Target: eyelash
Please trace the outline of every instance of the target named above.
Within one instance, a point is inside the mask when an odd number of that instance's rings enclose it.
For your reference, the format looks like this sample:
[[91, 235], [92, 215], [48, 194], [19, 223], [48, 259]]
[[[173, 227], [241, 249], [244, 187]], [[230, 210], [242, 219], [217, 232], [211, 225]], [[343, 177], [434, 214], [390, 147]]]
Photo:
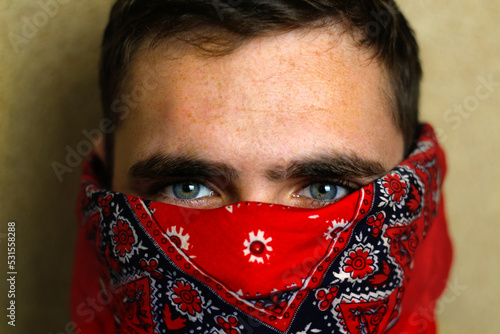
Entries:
[[311, 184], [318, 183], [329, 183], [344, 187], [351, 191], [354, 191], [362, 187], [361, 185], [342, 179], [318, 179], [311, 181], [307, 182], [306, 186], [313, 185]]
[[[317, 179], [319, 180], [310, 181], [308, 182], [297, 191], [299, 191], [313, 184], [318, 183], [329, 183], [338, 186], [346, 188], [349, 194], [363, 187], [362, 185], [351, 182], [341, 179], [332, 180], [326, 179]], [[315, 206], [322, 207], [336, 202], [340, 200], [345, 197], [329, 201], [313, 199], [314, 198], [306, 198]]]
[[163, 195], [160, 195], [164, 198], [168, 198], [173, 201], [179, 204], [192, 205], [193, 203], [197, 203], [201, 202], [206, 199], [205, 198], [187, 199], [180, 199], [167, 196]]
[[[152, 185], [148, 193], [149, 196], [159, 196], [163, 199], [167, 199], [174, 202], [187, 205], [201, 202], [207, 199], [206, 197], [191, 199], [182, 199], [176, 198], [163, 194], [162, 189], [180, 182], [189, 182], [201, 184], [220, 196], [219, 192], [215, 190], [214, 184], [204, 179], [182, 179], [169, 182], [163, 182]], [[361, 188], [362, 185], [351, 182], [341, 179], [332, 180], [330, 179], [318, 179], [314, 180], [308, 180], [301, 185], [298, 190], [294, 191], [295, 194], [315, 183], [327, 183], [346, 188], [349, 194]], [[302, 197], [304, 200], [308, 200], [313, 206], [324, 206], [333, 203], [341, 199], [338, 199], [328, 201]]]
[[201, 198], [189, 199], [180, 199], [169, 196], [164, 195], [162, 192], [163, 189], [169, 186], [182, 182], [187, 182], [198, 183], [204, 186], [209, 189], [215, 193], [220, 193], [214, 189], [214, 185], [210, 182], [206, 180], [202, 179], [194, 179], [190, 178], [188, 179], [181, 179], [173, 181], [167, 182], [157, 183], [150, 187], [149, 196], [159, 195], [163, 199], [167, 198], [176, 202], [180, 204], [190, 204], [203, 201], [203, 200], [207, 199], [203, 197]]

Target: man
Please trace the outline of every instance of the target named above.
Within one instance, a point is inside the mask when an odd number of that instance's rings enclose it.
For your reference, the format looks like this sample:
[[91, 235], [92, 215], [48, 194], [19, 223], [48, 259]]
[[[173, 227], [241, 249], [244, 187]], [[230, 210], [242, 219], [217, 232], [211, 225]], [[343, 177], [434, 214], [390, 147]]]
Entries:
[[[79, 245], [75, 272], [74, 315], [77, 329], [108, 332], [264, 333], [327, 332], [335, 333], [434, 332], [433, 308], [446, 280], [450, 259], [450, 248], [439, 200], [439, 189], [444, 168], [440, 151], [434, 147], [432, 129], [418, 125], [418, 102], [421, 73], [417, 45], [407, 22], [392, 1], [141, 1], [119, 0], [113, 8], [103, 44], [101, 87], [105, 114], [118, 129], [95, 148], [105, 166], [99, 170], [95, 156], [90, 164], [94, 168], [84, 180], [81, 238], [92, 241], [101, 264], [89, 265], [89, 255], [96, 252]], [[107, 182], [114, 193], [97, 191]], [[417, 273], [411, 279], [421, 281], [410, 285], [410, 269]], [[89, 303], [88, 295], [96, 294], [96, 301]]]

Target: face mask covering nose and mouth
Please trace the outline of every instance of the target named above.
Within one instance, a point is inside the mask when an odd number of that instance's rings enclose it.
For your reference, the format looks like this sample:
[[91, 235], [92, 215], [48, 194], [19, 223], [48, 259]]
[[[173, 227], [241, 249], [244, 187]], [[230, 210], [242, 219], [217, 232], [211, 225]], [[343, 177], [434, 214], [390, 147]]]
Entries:
[[446, 168], [443, 153], [430, 126], [423, 124], [416, 148], [408, 158], [387, 174], [335, 203], [319, 209], [308, 209], [253, 202], [242, 202], [215, 209], [201, 210], [160, 203], [106, 190], [101, 186], [102, 164], [94, 154], [84, 164], [77, 214], [79, 222], [72, 290], [72, 315], [76, 331], [80, 333], [201, 333], [215, 334], [272, 333], [435, 333], [434, 305], [445, 288], [451, 263], [452, 251], [445, 220], [441, 187]]

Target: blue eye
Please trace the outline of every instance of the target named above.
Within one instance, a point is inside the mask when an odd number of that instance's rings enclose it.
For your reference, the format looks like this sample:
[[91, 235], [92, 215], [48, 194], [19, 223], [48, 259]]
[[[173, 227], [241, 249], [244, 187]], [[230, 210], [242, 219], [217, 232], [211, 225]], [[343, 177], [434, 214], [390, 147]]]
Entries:
[[176, 183], [166, 187], [164, 191], [165, 195], [178, 199], [185, 200], [197, 199], [200, 198], [210, 196], [213, 194], [213, 191], [199, 183], [193, 182], [179, 182], [181, 183]]
[[342, 198], [343, 197], [348, 194], [349, 191], [345, 188], [334, 184], [328, 183], [323, 183], [317, 182], [319, 183], [313, 183], [301, 190], [299, 194], [300, 196], [307, 197], [317, 200], [324, 201], [330, 201]]

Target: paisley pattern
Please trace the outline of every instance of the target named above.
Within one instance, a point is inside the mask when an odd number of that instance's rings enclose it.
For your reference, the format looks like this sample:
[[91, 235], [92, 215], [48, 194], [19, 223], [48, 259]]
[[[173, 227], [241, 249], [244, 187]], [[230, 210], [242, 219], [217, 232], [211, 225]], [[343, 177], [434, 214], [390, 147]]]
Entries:
[[[151, 201], [102, 189], [99, 182], [100, 162], [92, 155], [84, 167], [78, 214], [80, 221], [72, 298], [73, 318], [77, 329], [82, 333], [333, 333], [428, 333], [434, 331], [434, 318], [419, 313], [419, 307], [428, 310], [443, 291], [451, 260], [451, 248], [442, 211], [440, 188], [445, 171], [444, 156], [429, 125], [423, 125], [418, 145], [413, 154], [388, 174], [337, 202], [321, 209], [305, 209], [253, 202], [236, 203], [223, 208], [208, 210], [189, 209]], [[89, 298], [96, 298], [97, 303], [88, 303]], [[436, 259], [425, 257], [431, 253]]]

